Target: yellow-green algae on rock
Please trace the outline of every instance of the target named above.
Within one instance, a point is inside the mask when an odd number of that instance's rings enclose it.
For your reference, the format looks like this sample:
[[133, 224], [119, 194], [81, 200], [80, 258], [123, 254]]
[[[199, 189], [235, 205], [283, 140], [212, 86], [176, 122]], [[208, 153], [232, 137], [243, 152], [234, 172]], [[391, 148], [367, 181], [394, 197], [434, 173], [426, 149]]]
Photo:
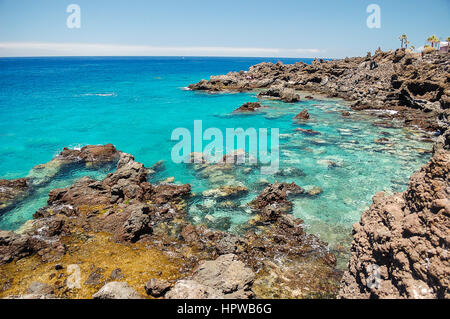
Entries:
[[321, 258], [311, 256], [309, 257], [300, 257], [293, 260], [284, 260], [281, 265], [275, 261], [264, 261], [265, 266], [257, 275], [254, 283], [252, 289], [259, 298], [278, 299], [304, 299], [327, 298], [335, 298], [338, 292], [339, 286], [340, 274], [335, 272], [331, 271], [329, 265]]
[[[14, 262], [0, 266], [0, 298], [12, 295], [23, 295], [32, 282], [37, 281], [48, 284], [54, 288], [56, 296], [62, 298], [90, 298], [107, 281], [114, 281], [108, 278], [116, 267], [120, 269], [124, 276], [120, 281], [125, 281], [141, 295], [146, 296], [143, 284], [151, 278], [158, 278], [172, 281], [180, 278], [183, 259], [170, 257], [160, 250], [140, 243], [130, 244], [121, 244], [112, 241], [110, 234], [100, 233], [89, 233], [66, 237], [64, 241], [68, 251], [59, 261], [44, 263], [37, 254]], [[68, 289], [66, 282], [68, 277], [67, 266], [75, 263], [81, 270], [81, 288]], [[102, 269], [102, 278], [98, 285], [87, 285], [85, 283], [93, 269]], [[64, 269], [56, 270], [55, 265], [61, 265]]]

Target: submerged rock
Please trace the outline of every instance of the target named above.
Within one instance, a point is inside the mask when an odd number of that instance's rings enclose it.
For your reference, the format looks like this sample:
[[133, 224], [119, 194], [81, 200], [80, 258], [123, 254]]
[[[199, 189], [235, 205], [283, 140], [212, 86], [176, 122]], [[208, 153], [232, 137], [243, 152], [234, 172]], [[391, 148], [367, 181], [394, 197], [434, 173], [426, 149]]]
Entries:
[[172, 176], [170, 177], [169, 177], [161, 181], [160, 184], [167, 184], [174, 183], [175, 179], [176, 178]]
[[320, 132], [316, 131], [315, 131], [311, 129], [296, 128], [295, 131], [300, 132], [311, 135], [317, 135], [321, 134]]
[[114, 281], [119, 280], [124, 278], [124, 274], [123, 274], [121, 269], [119, 268], [115, 268], [111, 273], [109, 279]]
[[205, 191], [201, 194], [205, 197], [212, 197], [220, 199], [227, 199], [240, 197], [248, 193], [248, 189], [244, 186], [236, 185], [226, 185], [218, 188]]
[[256, 186], [259, 187], [264, 187], [270, 184], [270, 183], [267, 179], [263, 178], [259, 178], [255, 183]]
[[245, 160], [247, 155], [244, 149], [238, 149], [236, 150], [230, 151], [230, 152], [225, 155], [224, 154], [223, 161], [224, 163], [233, 164], [241, 164], [245, 163]]
[[[303, 189], [294, 184], [275, 183], [272, 190], [265, 190], [255, 201], [255, 209], [258, 214], [255, 218], [233, 230], [244, 235], [232, 235], [221, 230], [230, 230], [231, 216], [214, 215], [211, 209], [221, 206], [227, 215], [230, 209], [241, 209], [227, 203], [228, 198], [238, 197], [247, 193], [247, 189], [241, 185], [218, 186], [220, 201], [210, 198], [211, 204], [202, 214], [211, 214], [206, 224], [215, 229], [190, 224], [186, 218], [186, 200], [191, 194], [189, 184], [182, 185], [168, 184], [153, 185], [147, 181], [148, 170], [131, 155], [120, 152], [116, 170], [100, 182], [86, 177], [79, 180], [69, 187], [50, 191], [48, 205], [36, 211], [34, 218], [20, 233], [0, 232], [0, 267], [7, 270], [5, 276], [21, 276], [21, 281], [15, 281], [5, 288], [17, 290], [17, 286], [26, 279], [16, 265], [30, 273], [36, 272], [36, 278], [50, 278], [58, 297], [90, 297], [93, 289], [109, 280], [125, 280], [130, 284], [115, 282], [106, 284], [94, 297], [99, 298], [138, 298], [140, 293], [144, 293], [144, 282], [136, 282], [142, 267], [158, 268], [162, 261], [163, 267], [151, 274], [153, 279], [176, 281], [174, 287], [165, 295], [166, 288], [158, 284], [149, 284], [146, 290], [155, 296], [217, 298], [246, 298], [255, 296], [251, 289], [255, 271], [267, 268], [266, 262], [277, 258], [281, 264], [295, 257], [302, 264], [305, 254], [310, 254], [319, 260], [323, 260], [326, 245], [316, 238], [303, 232], [302, 221], [284, 213], [292, 207], [289, 197], [303, 193]], [[54, 270], [61, 268], [63, 261], [76, 264], [79, 260], [100, 258], [103, 262], [89, 263], [90, 271], [83, 288], [68, 291], [62, 282], [66, 272]], [[302, 286], [315, 291], [320, 288], [302, 281]], [[10, 263], [21, 258], [21, 263]], [[333, 266], [328, 266], [328, 271], [333, 272]], [[118, 266], [125, 271], [116, 271]], [[261, 292], [260, 298], [265, 296], [265, 292]], [[81, 267], [89, 266], [82, 262]], [[0, 293], [5, 296], [9, 291]]]
[[389, 139], [384, 137], [380, 138], [374, 139], [374, 142], [378, 144], [383, 144], [381, 145], [387, 144], [389, 143]]
[[208, 216], [205, 216], [206, 222], [207, 227], [213, 229], [221, 230], [224, 231], [228, 231], [232, 224], [231, 219], [231, 217], [227, 216], [223, 216], [215, 217], [210, 215], [206, 215]]
[[28, 195], [30, 191], [30, 187], [27, 179], [23, 178], [19, 179], [8, 180], [4, 179], [0, 179], [0, 211], [7, 208]]
[[28, 288], [25, 294], [21, 295], [14, 295], [6, 297], [6, 299], [57, 299], [57, 297], [54, 293], [54, 289], [50, 285], [37, 281], [35, 281], [31, 283], [31, 284]]
[[86, 285], [92, 286], [96, 286], [100, 285], [104, 283], [106, 279], [103, 275], [104, 271], [104, 269], [96, 267], [93, 268], [95, 269], [93, 269], [84, 283]]
[[161, 160], [157, 162], [151, 167], [152, 170], [156, 172], [164, 170], [164, 162], [165, 161]]
[[295, 167], [285, 167], [287, 168], [283, 168], [279, 169], [275, 175], [277, 176], [288, 177], [302, 177], [307, 175], [299, 168]]
[[321, 194], [323, 191], [324, 190], [320, 187], [318, 186], [314, 186], [310, 188], [311, 189], [306, 190], [307, 194], [311, 196], [315, 196]]

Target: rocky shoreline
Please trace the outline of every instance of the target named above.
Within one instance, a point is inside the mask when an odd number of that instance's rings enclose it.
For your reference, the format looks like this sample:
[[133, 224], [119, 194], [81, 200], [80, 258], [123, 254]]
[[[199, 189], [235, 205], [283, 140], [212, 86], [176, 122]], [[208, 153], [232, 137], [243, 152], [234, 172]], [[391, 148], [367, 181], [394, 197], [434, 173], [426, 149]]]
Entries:
[[369, 52], [366, 57], [347, 58], [339, 60], [314, 60], [311, 65], [301, 62], [290, 65], [286, 65], [281, 62], [275, 63], [261, 63], [250, 67], [248, 71], [232, 72], [225, 75], [213, 76], [208, 80], [202, 80], [198, 83], [189, 85], [190, 90], [213, 92], [241, 92], [259, 90], [258, 98], [265, 99], [278, 99], [291, 103], [298, 102], [301, 98], [296, 91], [309, 92], [326, 96], [341, 98], [349, 101], [351, 108], [355, 110], [371, 109], [392, 111], [380, 115], [388, 121], [394, 119], [400, 120], [409, 126], [416, 126], [429, 131], [445, 132], [449, 126], [448, 113], [450, 102], [450, 93], [448, 85], [448, 75], [450, 64], [448, 55], [428, 54], [422, 58], [420, 54], [412, 53], [402, 48], [393, 52], [384, 52], [378, 49], [373, 56]]
[[[26, 178], [14, 180], [0, 180], [0, 210], [5, 210], [32, 193], [34, 188], [44, 185], [63, 170], [75, 166], [92, 167], [115, 166], [115, 170], [100, 181], [85, 177], [66, 188], [51, 190], [47, 203], [18, 232], [0, 231], [0, 298], [94, 298], [101, 299], [124, 298], [379, 298], [450, 298], [450, 263], [448, 254], [450, 227], [450, 190], [449, 177], [450, 161], [448, 120], [449, 100], [449, 57], [433, 54], [421, 57], [403, 50], [384, 52], [379, 50], [372, 56], [332, 61], [315, 60], [312, 65], [297, 63], [291, 65], [264, 63], [253, 66], [247, 71], [234, 72], [190, 85], [190, 89], [210, 92], [259, 90], [259, 99], [278, 99], [290, 103], [299, 102], [303, 96], [299, 91], [347, 99], [354, 110], [372, 109], [389, 111], [382, 114], [387, 126], [393, 120], [400, 120], [407, 126], [416, 126], [439, 134], [431, 161], [412, 176], [407, 192], [391, 195], [375, 194], [372, 205], [355, 225], [348, 269], [344, 274], [336, 268], [336, 257], [329, 250], [327, 243], [304, 231], [303, 221], [292, 217], [293, 199], [300, 196], [314, 196], [322, 191], [315, 188], [307, 191], [294, 183], [264, 184], [262, 192], [248, 204], [253, 218], [239, 227], [238, 234], [220, 230], [213, 224], [193, 224], [188, 217], [189, 202], [199, 194], [192, 194], [190, 184], [176, 184], [170, 179], [151, 184], [148, 177], [164, 167], [160, 161], [148, 169], [131, 155], [120, 151], [110, 144], [72, 149], [65, 148], [53, 161], [34, 167]], [[212, 164], [201, 154], [191, 154], [193, 172], [218, 186], [202, 193], [202, 197], [214, 199], [218, 205], [230, 205], [229, 200], [247, 193], [248, 189], [236, 182], [222, 185], [218, 182], [237, 169], [244, 171], [252, 168], [238, 165], [237, 159], [246, 152], [237, 150], [224, 156], [233, 159], [223, 164]], [[263, 107], [260, 103], [246, 103], [234, 112], [252, 113]], [[305, 109], [294, 120], [305, 121], [310, 117]], [[309, 135], [321, 133], [305, 129], [298, 132]], [[374, 278], [381, 284], [371, 285]]]
[[[429, 131], [434, 131], [439, 136], [434, 146], [434, 154], [429, 163], [411, 177], [407, 192], [390, 195], [383, 193], [376, 194], [369, 210], [363, 213], [360, 222], [354, 225], [351, 252], [348, 268], [343, 277], [339, 294], [339, 298], [450, 298], [450, 260], [448, 253], [450, 242], [450, 188], [449, 177], [450, 161], [449, 140], [450, 62], [449, 55], [431, 54], [422, 56], [400, 49], [394, 52], [384, 52], [377, 50], [373, 56], [369, 53], [365, 58], [359, 57], [333, 61], [316, 60], [310, 65], [299, 63], [291, 65], [263, 63], [251, 67], [248, 71], [234, 72], [221, 76], [212, 76], [209, 81], [204, 80], [190, 86], [191, 89], [211, 92], [265, 90], [258, 94], [258, 98], [277, 98], [289, 103], [300, 100], [295, 90], [317, 93], [330, 97], [338, 97], [350, 101], [350, 107], [355, 111], [369, 109], [389, 111], [378, 116], [385, 118], [387, 127], [393, 119], [401, 120], [405, 126], [416, 126]], [[310, 117], [305, 109], [295, 117], [303, 121]], [[305, 135], [314, 133], [304, 130]]]
[[[256, 215], [242, 227], [242, 235], [237, 235], [211, 229], [204, 225], [194, 225], [186, 219], [187, 202], [192, 195], [189, 184], [162, 183], [154, 185], [146, 181], [152, 170], [135, 161], [132, 155], [118, 151], [109, 145], [95, 147], [96, 152], [90, 152], [91, 157], [71, 156], [77, 151], [65, 149], [58, 158], [70, 166], [70, 161], [92, 163], [118, 162], [116, 170], [101, 181], [84, 177], [68, 188], [51, 190], [47, 205], [36, 212], [33, 220], [27, 223], [18, 232], [0, 231], [0, 296], [11, 298], [104, 298], [126, 297], [130, 298], [153, 297], [181, 298], [292, 298], [322, 296], [332, 297], [337, 295], [341, 273], [335, 269], [336, 259], [328, 250], [326, 243], [303, 231], [303, 222], [288, 214], [292, 207], [291, 197], [300, 196], [306, 191], [294, 184], [270, 184], [251, 204]], [[83, 284], [81, 289], [68, 289], [67, 283], [71, 276], [65, 271], [77, 264], [82, 270], [80, 279]], [[87, 146], [83, 152], [94, 150], [94, 146]], [[122, 255], [114, 257], [116, 251]]]
[[450, 258], [448, 251], [450, 239], [450, 154], [447, 144], [447, 149], [441, 149], [436, 152], [429, 162], [412, 176], [407, 191], [389, 196], [382, 192], [375, 195], [370, 209], [363, 213], [360, 222], [354, 225], [351, 253], [348, 269], [343, 278], [339, 296], [343, 298], [414, 298], [418, 299], [443, 298], [450, 299]]

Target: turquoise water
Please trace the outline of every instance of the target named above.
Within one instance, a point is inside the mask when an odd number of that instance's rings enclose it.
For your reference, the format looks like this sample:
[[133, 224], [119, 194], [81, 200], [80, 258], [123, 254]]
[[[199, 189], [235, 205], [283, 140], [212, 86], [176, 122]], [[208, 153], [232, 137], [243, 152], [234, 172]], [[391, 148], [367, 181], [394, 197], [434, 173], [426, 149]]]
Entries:
[[[341, 100], [309, 100], [294, 104], [271, 101], [263, 101], [268, 107], [254, 115], [229, 115], [233, 110], [245, 102], [257, 100], [256, 93], [212, 94], [182, 90], [186, 86], [210, 75], [243, 70], [256, 63], [277, 60], [249, 58], [25, 58], [21, 59], [0, 59], [0, 178], [15, 178], [27, 176], [33, 166], [47, 162], [65, 146], [73, 147], [89, 144], [113, 143], [118, 149], [132, 154], [147, 167], [160, 160], [165, 160], [165, 170], [150, 179], [154, 182], [173, 176], [178, 183], [190, 183], [196, 193], [225, 184], [242, 184], [249, 188], [249, 194], [226, 207], [211, 198], [195, 197], [189, 209], [189, 216], [195, 223], [204, 223], [215, 219], [217, 227], [232, 231], [252, 216], [245, 204], [261, 191], [261, 179], [295, 182], [308, 189], [314, 186], [322, 187], [323, 192], [316, 196], [304, 196], [295, 200], [294, 215], [305, 220], [311, 231], [334, 243], [339, 243], [370, 203], [373, 195], [379, 191], [401, 191], [405, 189], [409, 176], [429, 158], [431, 144], [422, 140], [427, 134], [400, 128], [385, 128], [372, 125], [380, 119], [368, 113], [360, 112], [344, 118], [339, 111], [348, 109]], [[294, 168], [304, 171], [303, 176], [262, 176], [257, 168], [245, 173], [240, 169], [218, 176], [214, 180], [203, 178], [188, 165], [171, 162], [171, 148], [176, 143], [170, 140], [172, 131], [179, 126], [192, 130], [195, 119], [203, 120], [203, 128], [218, 127], [225, 133], [225, 128], [280, 128], [281, 169]], [[67, 186], [84, 175], [102, 179], [108, 171], [106, 167], [103, 171], [75, 169], [61, 173], [49, 184], [37, 189], [33, 195], [0, 217], [0, 229], [16, 229], [32, 216], [36, 209], [46, 204], [49, 189]], [[292, 117], [304, 108], [312, 115], [307, 124], [301, 125], [292, 121]], [[320, 135], [307, 135], [294, 131], [296, 127], [309, 128], [319, 131]], [[387, 137], [390, 144], [376, 144], [374, 138]], [[284, 63], [292, 63], [297, 60], [284, 59]]]

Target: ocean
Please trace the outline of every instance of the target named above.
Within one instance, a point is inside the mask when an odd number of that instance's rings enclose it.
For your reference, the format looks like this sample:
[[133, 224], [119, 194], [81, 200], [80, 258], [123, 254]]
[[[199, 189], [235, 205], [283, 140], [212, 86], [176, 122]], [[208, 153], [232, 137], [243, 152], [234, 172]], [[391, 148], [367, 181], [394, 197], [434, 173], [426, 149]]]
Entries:
[[[294, 182], [307, 189], [322, 189], [321, 194], [294, 199], [293, 215], [304, 220], [308, 230], [334, 245], [348, 243], [352, 224], [358, 221], [363, 211], [370, 205], [372, 196], [379, 191], [395, 192], [405, 190], [410, 175], [429, 159], [432, 144], [424, 141], [425, 133], [405, 128], [389, 128], [373, 125], [381, 120], [372, 113], [362, 111], [343, 118], [341, 111], [350, 110], [343, 101], [332, 99], [303, 100], [295, 105], [276, 101], [261, 101], [268, 107], [253, 115], [232, 115], [232, 111], [244, 103], [257, 101], [256, 93], [225, 93], [211, 94], [186, 90], [188, 85], [210, 76], [248, 69], [251, 65], [262, 62], [276, 62], [293, 63], [299, 61], [311, 63], [312, 59], [226, 58], [198, 57], [62, 57], [58, 58], [0, 58], [0, 178], [12, 179], [26, 176], [32, 167], [49, 161], [65, 147], [112, 143], [120, 150], [134, 155], [137, 160], [149, 167], [163, 159], [166, 169], [151, 178], [150, 182], [157, 182], [173, 176], [176, 183], [190, 183], [194, 192], [198, 194], [221, 183], [237, 183], [245, 185], [250, 193], [237, 201], [233, 207], [223, 208], [210, 199], [197, 196], [188, 209], [189, 219], [196, 223], [203, 223], [207, 215], [225, 220], [221, 225], [231, 232], [240, 224], [248, 220], [251, 215], [246, 203], [257, 196], [265, 182], [281, 181]], [[203, 128], [218, 128], [225, 133], [225, 128], [278, 128], [280, 133], [280, 167], [286, 174], [264, 176], [257, 168], [246, 174], [226, 177], [213, 183], [198, 176], [189, 165], [171, 161], [171, 149], [177, 142], [171, 140], [172, 130], [181, 127], [193, 130], [194, 120], [202, 120]], [[0, 229], [17, 229], [31, 218], [35, 211], [46, 204], [49, 189], [70, 186], [76, 179], [86, 175], [101, 179], [112, 169], [108, 167], [101, 170], [75, 169], [62, 172], [50, 183], [36, 189], [32, 195], [0, 216]], [[302, 124], [295, 123], [291, 118], [305, 108], [312, 115], [310, 120]], [[320, 132], [320, 135], [309, 135], [294, 131], [299, 127]], [[386, 144], [379, 144], [374, 140], [385, 137], [390, 141]]]

